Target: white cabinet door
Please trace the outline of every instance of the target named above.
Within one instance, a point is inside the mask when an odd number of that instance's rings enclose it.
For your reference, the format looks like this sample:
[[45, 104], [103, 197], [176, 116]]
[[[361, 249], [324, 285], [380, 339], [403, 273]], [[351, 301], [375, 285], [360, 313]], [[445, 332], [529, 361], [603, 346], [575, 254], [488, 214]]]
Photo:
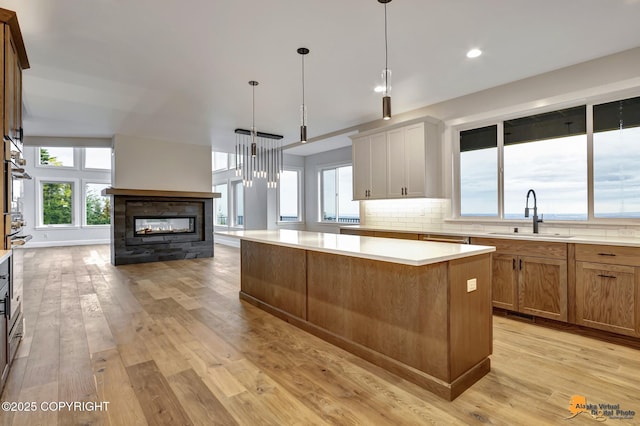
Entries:
[[369, 195], [368, 199], [382, 199], [387, 198], [387, 141], [385, 133], [370, 135], [370, 169], [371, 183]]
[[371, 188], [371, 151], [370, 138], [369, 136], [356, 139], [353, 139], [352, 143], [353, 185], [353, 200], [362, 200], [367, 199]]
[[442, 187], [442, 163], [440, 142], [441, 138], [438, 123], [431, 121], [425, 121], [381, 132], [353, 138], [353, 173], [354, 189], [353, 196], [354, 200], [432, 197], [441, 197]]
[[424, 197], [426, 194], [426, 166], [425, 137], [424, 126], [422, 123], [409, 127], [405, 129], [404, 141], [405, 159], [405, 192], [404, 197]]
[[387, 180], [388, 184], [387, 191], [387, 198], [399, 198], [404, 197], [405, 177], [405, 158], [409, 153], [405, 153], [404, 128], [400, 128], [387, 132], [387, 174], [388, 172]]

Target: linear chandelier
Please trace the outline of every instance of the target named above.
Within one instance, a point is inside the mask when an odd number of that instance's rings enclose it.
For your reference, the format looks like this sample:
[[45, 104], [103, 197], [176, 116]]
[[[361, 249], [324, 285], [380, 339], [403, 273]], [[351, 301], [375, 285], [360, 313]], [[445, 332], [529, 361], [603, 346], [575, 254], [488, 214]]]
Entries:
[[250, 130], [242, 129], [235, 129], [236, 138], [235, 151], [235, 164], [236, 176], [241, 176], [244, 187], [252, 187], [254, 178], [258, 178], [267, 179], [267, 188], [276, 188], [283, 169], [283, 159], [282, 142], [283, 136], [256, 131], [255, 124], [255, 88], [259, 83], [253, 80], [248, 82], [252, 87], [253, 91], [252, 102], [252, 125]]

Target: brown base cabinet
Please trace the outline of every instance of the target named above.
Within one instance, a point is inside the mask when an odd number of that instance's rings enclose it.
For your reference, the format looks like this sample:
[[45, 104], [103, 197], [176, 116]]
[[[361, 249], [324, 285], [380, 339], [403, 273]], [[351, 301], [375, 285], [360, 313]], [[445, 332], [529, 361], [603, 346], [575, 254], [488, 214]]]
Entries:
[[[633, 337], [640, 337], [640, 247], [522, 240], [481, 237], [471, 237], [471, 244], [495, 246], [497, 251], [492, 254], [492, 303], [494, 308], [526, 314]], [[342, 229], [340, 233], [393, 238], [422, 239], [416, 233], [349, 229]]]
[[640, 336], [640, 275], [637, 270], [640, 265], [640, 248], [626, 247], [576, 245], [576, 298], [575, 303], [577, 324], [630, 336]]
[[471, 244], [495, 246], [497, 251], [493, 256], [492, 298], [494, 307], [565, 322], [568, 320], [567, 309], [567, 244], [490, 238], [472, 238]]

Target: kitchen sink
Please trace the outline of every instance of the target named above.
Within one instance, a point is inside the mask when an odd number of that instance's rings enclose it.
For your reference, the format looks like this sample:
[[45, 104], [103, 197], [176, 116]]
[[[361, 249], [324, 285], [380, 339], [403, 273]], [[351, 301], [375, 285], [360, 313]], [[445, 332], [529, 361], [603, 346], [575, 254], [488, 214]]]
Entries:
[[548, 238], [557, 238], [561, 239], [568, 238], [573, 238], [573, 235], [566, 235], [554, 233], [543, 233], [533, 234], [525, 233], [503, 232], [489, 232], [488, 234], [492, 235], [515, 236], [533, 237]]

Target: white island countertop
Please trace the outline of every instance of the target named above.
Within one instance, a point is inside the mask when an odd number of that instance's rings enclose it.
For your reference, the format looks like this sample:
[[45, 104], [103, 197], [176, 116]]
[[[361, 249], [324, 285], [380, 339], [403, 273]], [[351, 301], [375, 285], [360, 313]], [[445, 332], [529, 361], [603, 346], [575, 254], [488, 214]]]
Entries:
[[494, 252], [496, 247], [461, 244], [367, 237], [349, 235], [289, 230], [254, 230], [250, 231], [234, 231], [216, 232], [218, 234], [249, 241], [342, 255], [415, 266], [420, 266]]

